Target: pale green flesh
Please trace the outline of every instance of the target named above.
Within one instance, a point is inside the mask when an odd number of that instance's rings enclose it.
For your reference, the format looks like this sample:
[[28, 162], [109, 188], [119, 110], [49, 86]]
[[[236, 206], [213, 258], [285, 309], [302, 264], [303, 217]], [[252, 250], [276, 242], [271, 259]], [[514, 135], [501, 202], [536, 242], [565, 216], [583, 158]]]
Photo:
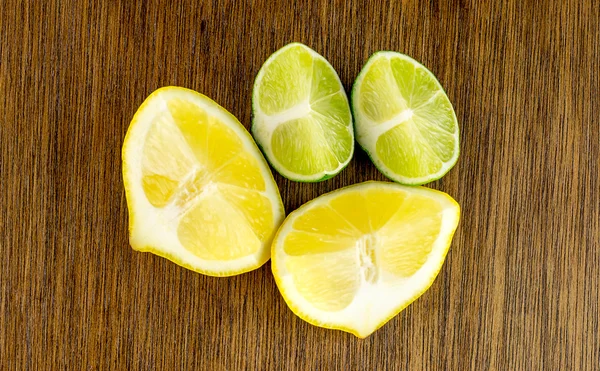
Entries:
[[358, 133], [357, 140], [369, 153], [376, 163], [382, 164], [390, 177], [396, 180], [424, 179], [431, 180], [441, 177], [454, 163], [458, 154], [458, 126], [452, 105], [434, 76], [424, 67], [407, 57], [397, 53], [385, 53], [374, 58], [365, 68], [355, 88], [354, 106]]
[[342, 165], [348, 162], [353, 152], [352, 117], [346, 95], [336, 73], [330, 65], [307, 47], [300, 44], [292, 44], [282, 49], [263, 66], [264, 73], [257, 80], [254, 93], [255, 107], [259, 112], [260, 120], [254, 119], [253, 132], [256, 140], [263, 148], [268, 159], [282, 175], [301, 180], [317, 180], [310, 177], [332, 175], [341, 170]]

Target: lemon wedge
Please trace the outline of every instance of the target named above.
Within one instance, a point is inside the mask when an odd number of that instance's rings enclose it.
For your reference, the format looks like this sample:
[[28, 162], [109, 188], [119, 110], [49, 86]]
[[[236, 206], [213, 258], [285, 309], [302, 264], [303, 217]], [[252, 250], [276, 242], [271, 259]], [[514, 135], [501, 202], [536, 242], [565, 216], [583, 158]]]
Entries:
[[130, 125], [122, 149], [124, 183], [129, 213], [130, 244], [135, 250], [151, 252], [168, 259], [183, 267], [211, 276], [230, 276], [258, 268], [269, 259], [272, 239], [284, 216], [284, 212], [280, 194], [264, 158], [247, 131], [234, 116], [209, 98], [194, 91], [178, 87], [164, 87], [152, 93], [139, 108]]
[[272, 246], [272, 268], [276, 283], [287, 304], [296, 315], [314, 325], [350, 332], [361, 338], [368, 336], [420, 296], [430, 287], [441, 268], [459, 220], [460, 207], [448, 194], [423, 187], [409, 187], [387, 182], [367, 182], [337, 190], [312, 200], [289, 215], [280, 228]]

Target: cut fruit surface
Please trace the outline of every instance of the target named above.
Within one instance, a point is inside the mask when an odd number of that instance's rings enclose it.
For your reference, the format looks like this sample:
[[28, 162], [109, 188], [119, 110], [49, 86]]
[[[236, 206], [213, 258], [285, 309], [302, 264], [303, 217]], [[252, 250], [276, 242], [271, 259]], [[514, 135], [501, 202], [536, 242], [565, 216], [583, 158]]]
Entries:
[[320, 55], [301, 43], [293, 43], [285, 46], [273, 54], [263, 65], [256, 78], [253, 90], [253, 118], [252, 133], [271, 164], [282, 176], [293, 180], [310, 182], [324, 180], [337, 174], [347, 165], [352, 156], [354, 148], [354, 137], [351, 112], [346, 94], [337, 74], [331, 65]]
[[289, 215], [279, 229], [272, 246], [272, 270], [279, 289], [288, 305], [296, 315], [314, 325], [350, 332], [361, 338], [368, 336], [424, 293], [434, 281], [443, 263], [459, 221], [460, 207], [448, 194], [423, 187], [409, 187], [387, 182], [367, 182], [337, 190], [312, 200]]
[[129, 213], [130, 244], [134, 249], [154, 253], [192, 270], [209, 275], [224, 276], [242, 273], [259, 267], [269, 259], [272, 239], [284, 216], [283, 205], [276, 185], [266, 162], [247, 131], [234, 116], [209, 98], [192, 90], [176, 87], [166, 87], [153, 92], [139, 108], [130, 125], [123, 146], [123, 174]]
[[427, 183], [439, 179], [455, 165], [459, 154], [459, 131], [455, 112], [441, 85], [430, 71], [422, 65], [408, 56], [394, 52], [378, 52], [373, 55], [363, 68], [354, 84], [352, 92], [352, 109], [355, 121], [357, 142], [364, 148], [380, 171], [393, 180], [405, 184], [415, 185]]

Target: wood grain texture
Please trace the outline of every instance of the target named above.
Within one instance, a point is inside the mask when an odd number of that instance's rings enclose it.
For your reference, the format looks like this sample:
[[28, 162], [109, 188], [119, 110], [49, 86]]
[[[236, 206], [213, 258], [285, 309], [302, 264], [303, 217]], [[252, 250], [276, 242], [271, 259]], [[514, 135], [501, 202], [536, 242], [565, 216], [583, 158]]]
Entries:
[[[598, 370], [600, 350], [600, 16], [598, 0], [416, 1], [329, 1], [288, 4], [273, 0], [240, 1], [126, 0], [92, 1], [61, 0], [43, 1], [0, 0], [0, 370], [74, 369], [325, 370]], [[463, 216], [446, 263], [430, 291], [365, 341], [348, 334], [314, 327], [293, 316], [277, 291], [268, 264], [256, 271], [232, 278], [208, 278], [153, 255], [136, 252], [128, 247], [126, 203], [122, 181], [120, 148], [131, 117], [147, 95], [162, 85], [182, 85], [212, 97], [250, 127], [252, 80], [269, 54], [290, 41], [304, 42], [329, 59], [348, 90], [368, 56], [379, 49], [404, 52], [427, 65], [438, 77], [455, 106], [461, 129], [461, 156], [454, 170], [431, 186], [453, 195], [462, 206]], [[298, 184], [276, 176], [288, 212], [322, 193], [364, 180], [384, 179], [360, 149], [341, 175], [320, 184]]]

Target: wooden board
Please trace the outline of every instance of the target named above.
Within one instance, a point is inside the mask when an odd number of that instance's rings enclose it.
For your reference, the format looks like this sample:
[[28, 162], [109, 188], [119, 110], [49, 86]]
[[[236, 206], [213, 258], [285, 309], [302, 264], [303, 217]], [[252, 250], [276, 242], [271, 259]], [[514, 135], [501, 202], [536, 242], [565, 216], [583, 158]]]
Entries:
[[[596, 0], [560, 1], [337, 1], [309, 2], [286, 5], [276, 0], [236, 1], [80, 1], [70, 0], [36, 1], [0, 0], [0, 369], [283, 370], [467, 370], [597, 370], [600, 357], [600, 180], [600, 6]], [[420, 60], [436, 74], [453, 102], [460, 122], [462, 142], [460, 162], [445, 178], [429, 186], [452, 194], [462, 206], [462, 219], [446, 263], [430, 291], [369, 338], [362, 341], [347, 333], [316, 328], [295, 317], [279, 295], [268, 264], [256, 271], [232, 278], [208, 278], [153, 255], [136, 252], [128, 247], [126, 203], [121, 174], [121, 146], [130, 119], [144, 98], [158, 86], [181, 85], [211, 96], [250, 127], [250, 95], [254, 77], [269, 54], [292, 40], [306, 43], [330, 60], [347, 90], [370, 54], [378, 50], [397, 50]], [[298, 184], [276, 176], [288, 212], [322, 193], [365, 180], [384, 179], [359, 149], [350, 165], [339, 176], [319, 184]]]

